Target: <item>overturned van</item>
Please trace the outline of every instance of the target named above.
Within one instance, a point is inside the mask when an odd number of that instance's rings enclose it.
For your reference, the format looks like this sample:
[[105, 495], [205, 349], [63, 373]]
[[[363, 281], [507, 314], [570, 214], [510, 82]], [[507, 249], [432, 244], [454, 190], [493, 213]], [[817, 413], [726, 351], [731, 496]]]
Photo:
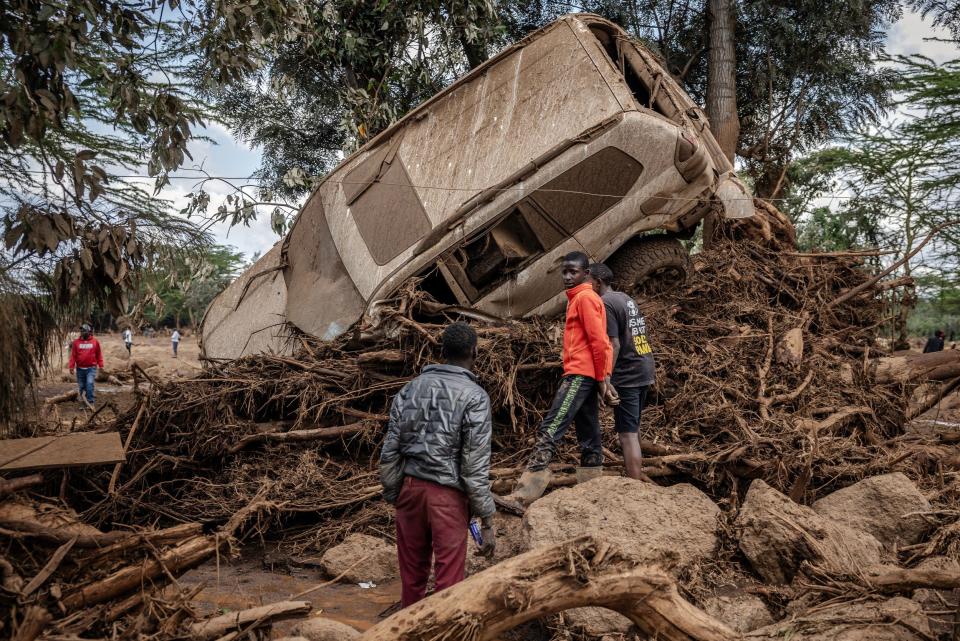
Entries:
[[320, 183], [300, 212], [281, 248], [287, 320], [306, 333], [331, 340], [363, 316], [376, 317], [376, 307], [412, 276], [423, 277], [423, 286], [438, 300], [506, 318], [559, 312], [564, 301], [558, 269], [560, 256], [577, 249], [609, 264], [623, 283], [682, 276], [689, 262], [679, 238], [688, 237], [712, 207], [733, 218], [753, 215], [752, 200], [712, 136], [705, 115], [644, 47], [631, 40], [621, 28], [595, 15], [577, 14], [564, 17], [500, 53], [421, 105], [351, 155]]

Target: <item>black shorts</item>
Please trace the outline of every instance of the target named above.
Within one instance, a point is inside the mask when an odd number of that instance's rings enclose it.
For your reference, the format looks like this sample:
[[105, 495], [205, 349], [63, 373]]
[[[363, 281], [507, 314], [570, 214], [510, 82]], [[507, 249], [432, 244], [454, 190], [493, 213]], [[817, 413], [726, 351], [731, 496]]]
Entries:
[[640, 387], [623, 387], [616, 390], [620, 399], [620, 403], [614, 407], [615, 429], [617, 433], [637, 433], [639, 429], [641, 413], [644, 406], [649, 385]]

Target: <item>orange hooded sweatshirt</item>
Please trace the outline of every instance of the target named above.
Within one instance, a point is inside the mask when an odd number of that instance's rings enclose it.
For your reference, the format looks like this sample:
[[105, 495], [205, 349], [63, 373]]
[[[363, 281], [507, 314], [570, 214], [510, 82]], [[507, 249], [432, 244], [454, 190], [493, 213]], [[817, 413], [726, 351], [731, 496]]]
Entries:
[[566, 290], [568, 301], [563, 339], [563, 359], [564, 375], [580, 374], [602, 381], [612, 370], [612, 347], [607, 334], [606, 313], [604, 304], [590, 284], [585, 283]]

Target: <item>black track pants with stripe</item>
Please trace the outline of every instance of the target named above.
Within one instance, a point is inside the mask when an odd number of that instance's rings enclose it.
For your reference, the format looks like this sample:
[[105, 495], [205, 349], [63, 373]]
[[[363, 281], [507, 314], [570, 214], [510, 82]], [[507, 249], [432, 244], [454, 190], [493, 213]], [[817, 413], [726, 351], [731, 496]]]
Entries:
[[598, 381], [590, 377], [579, 375], [564, 376], [548, 413], [544, 418], [538, 430], [538, 439], [528, 464], [528, 469], [538, 471], [547, 467], [554, 455], [557, 447], [571, 423], [575, 423], [576, 433], [581, 449], [581, 466], [601, 466], [603, 461], [598, 401]]

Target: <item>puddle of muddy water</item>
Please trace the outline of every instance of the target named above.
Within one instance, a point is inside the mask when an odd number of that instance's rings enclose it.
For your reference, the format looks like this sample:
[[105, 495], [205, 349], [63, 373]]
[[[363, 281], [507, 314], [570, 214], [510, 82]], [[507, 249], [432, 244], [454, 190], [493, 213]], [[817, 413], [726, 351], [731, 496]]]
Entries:
[[[327, 585], [304, 596], [295, 596], [326, 581], [318, 568], [310, 567], [266, 566], [262, 553], [244, 553], [239, 560], [226, 561], [221, 559], [219, 566], [213, 560], [185, 574], [179, 581], [183, 587], [194, 587], [201, 583], [206, 585], [193, 601], [200, 614], [213, 614], [219, 611], [233, 611], [288, 599], [309, 600], [314, 608], [310, 615], [319, 615], [339, 621], [362, 631], [382, 620], [379, 616], [400, 600], [400, 582], [395, 579], [367, 590], [352, 584]], [[295, 625], [295, 621], [275, 623], [273, 636], [283, 636]]]

